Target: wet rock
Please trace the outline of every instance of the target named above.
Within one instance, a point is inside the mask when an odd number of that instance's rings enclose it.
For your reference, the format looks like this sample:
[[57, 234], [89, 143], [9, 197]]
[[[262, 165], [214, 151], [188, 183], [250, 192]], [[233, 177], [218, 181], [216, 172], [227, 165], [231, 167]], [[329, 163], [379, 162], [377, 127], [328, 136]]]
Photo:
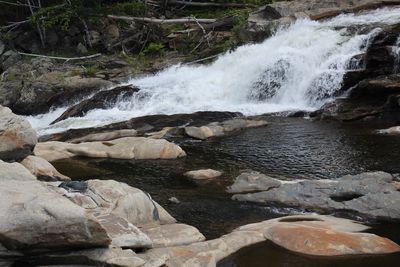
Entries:
[[205, 237], [199, 232], [199, 230], [192, 226], [184, 224], [166, 224], [168, 225], [163, 225], [147, 227], [140, 229], [152, 240], [153, 248], [162, 247], [179, 246], [191, 244], [197, 242], [204, 241]]
[[400, 252], [400, 247], [396, 244], [388, 239], [377, 236], [373, 234], [359, 233], [348, 233], [332, 230], [334, 229], [323, 229], [302, 225], [298, 225], [290, 223], [283, 223], [270, 227], [266, 232], [267, 239], [280, 246], [290, 251], [302, 254], [316, 256], [322, 256], [326, 257], [330, 256], [374, 254], [387, 254]]
[[18, 163], [8, 163], [1, 160], [0, 161], [0, 181], [32, 181], [36, 180], [36, 177], [31, 174], [22, 164]]
[[[266, 191], [244, 194], [237, 194], [233, 196], [234, 200], [255, 202], [267, 204], [272, 203], [313, 210], [320, 210], [329, 212], [336, 211], [344, 211], [353, 212], [362, 216], [378, 220], [400, 220], [400, 209], [396, 203], [400, 200], [400, 193], [397, 189], [394, 183], [393, 176], [387, 173], [381, 172], [371, 172], [352, 176], [350, 175], [344, 176], [335, 180], [304, 180], [295, 182], [283, 183], [278, 187], [272, 188]], [[234, 185], [232, 187], [239, 187]]]
[[243, 173], [236, 178], [233, 185], [228, 187], [227, 192], [232, 193], [257, 192], [255, 191], [266, 191], [281, 186], [282, 181], [275, 179], [265, 175], [258, 172], [247, 172]]
[[50, 124], [53, 124], [66, 119], [70, 117], [76, 117], [83, 116], [91, 110], [98, 109], [104, 109], [111, 106], [114, 106], [117, 102], [127, 98], [131, 97], [140, 90], [136, 87], [130, 86], [121, 86], [108, 90], [102, 91], [97, 93], [93, 96], [67, 109], [61, 116]]
[[106, 246], [110, 243], [110, 239], [104, 229], [99, 223], [96, 218], [89, 214], [82, 208], [55, 192], [39, 181], [22, 181], [0, 180], [0, 200], [2, 204], [0, 207], [1, 218], [0, 223], [1, 244], [8, 249], [13, 250], [42, 249]]
[[88, 185], [87, 181], [67, 181], [65, 182], [61, 182], [63, 183], [59, 184], [59, 187], [64, 189], [68, 191], [69, 192], [79, 192], [83, 193], [88, 189]]
[[10, 161], [18, 160], [22, 159], [31, 154], [33, 148], [37, 142], [37, 137], [36, 133], [32, 128], [30, 124], [24, 119], [12, 113], [10, 109], [5, 107], [0, 106], [0, 159]]
[[137, 134], [137, 130], [126, 129], [124, 130], [118, 130], [109, 132], [90, 134], [86, 136], [83, 136], [83, 137], [70, 140], [68, 141], [71, 143], [94, 142], [92, 141], [108, 141], [117, 139], [125, 137], [135, 137]]
[[378, 130], [379, 133], [386, 134], [391, 134], [396, 135], [400, 134], [400, 126], [393, 126], [395, 127], [391, 127], [386, 129]]
[[32, 174], [36, 176], [38, 180], [47, 181], [57, 181], [70, 180], [70, 178], [58, 172], [54, 167], [54, 166], [44, 159], [40, 157], [34, 156], [27, 156], [21, 163], [25, 168], [29, 170]]
[[173, 159], [182, 157], [187, 155], [179, 146], [162, 139], [155, 139], [140, 137], [126, 137], [109, 141], [99, 142], [88, 142], [77, 144], [58, 142], [50, 142], [40, 143], [36, 146], [34, 151], [35, 155], [42, 157], [51, 162], [56, 160], [80, 156], [84, 157], [101, 158], [130, 159]]
[[127, 121], [115, 123], [101, 127], [81, 129], [74, 129], [61, 133], [45, 136], [41, 138], [41, 141], [47, 141], [51, 140], [56, 141], [66, 141], [84, 136], [89, 134], [113, 131], [113, 130], [130, 129], [134, 129], [138, 131], [138, 134], [142, 134], [160, 131], [168, 127], [177, 128], [175, 127], [195, 126], [197, 127], [206, 125], [212, 122], [220, 122], [234, 118], [244, 116], [240, 113], [226, 112], [213, 112], [206, 111], [202, 112], [197, 112], [189, 114], [159, 115], [152, 115], [134, 118]]
[[14, 111], [20, 114], [26, 114], [28, 115], [48, 112], [51, 107], [54, 107], [68, 104], [79, 98], [85, 97], [92, 93], [112, 86], [111, 82], [98, 78], [86, 78], [78, 76], [65, 77], [65, 73], [58, 71], [54, 71], [52, 72], [46, 73], [34, 80], [30, 86], [24, 86], [20, 93], [20, 97], [13, 106]]
[[375, 78], [363, 80], [351, 91], [351, 95], [354, 97], [370, 95], [373, 96], [387, 96], [391, 94], [400, 94], [400, 74], [392, 74], [394, 75], [380, 76]]
[[196, 180], [204, 180], [213, 179], [221, 176], [222, 174], [222, 172], [216, 170], [210, 169], [203, 169], [199, 170], [189, 171], [184, 174], [187, 177]]
[[220, 122], [214, 122], [209, 124], [205, 126], [197, 127], [192, 126], [190, 127], [185, 127], [185, 133], [189, 136], [197, 139], [204, 140], [216, 136], [221, 136], [228, 132], [240, 130], [247, 128], [259, 127], [267, 125], [267, 122], [263, 120], [255, 120], [236, 118], [238, 119], [233, 119]]

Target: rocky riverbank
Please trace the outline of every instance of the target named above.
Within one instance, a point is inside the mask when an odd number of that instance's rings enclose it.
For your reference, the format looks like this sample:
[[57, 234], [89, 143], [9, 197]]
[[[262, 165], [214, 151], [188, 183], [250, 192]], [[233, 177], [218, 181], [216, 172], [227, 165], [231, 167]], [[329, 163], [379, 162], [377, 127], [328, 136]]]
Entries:
[[[207, 240], [195, 227], [179, 223], [146, 192], [117, 181], [106, 180], [70, 181], [68, 177], [61, 174], [47, 161], [57, 155], [103, 157], [103, 153], [109, 157], [118, 158], [110, 149], [122, 142], [123, 146], [114, 153], [133, 150], [132, 157], [154, 154], [166, 156], [172, 148], [180, 152], [169, 158], [175, 158], [184, 153], [182, 149], [166, 140], [141, 137], [120, 137], [133, 131], [102, 134], [85, 138], [92, 141], [71, 143], [55, 142], [36, 143], [36, 134], [25, 120], [15, 115], [8, 108], [2, 108], [0, 138], [7, 140], [8, 146], [2, 146], [2, 155], [6, 155], [0, 163], [0, 193], [2, 204], [0, 230], [1, 242], [0, 260], [7, 266], [14, 264], [33, 266], [42, 265], [88, 264], [93, 266], [212, 266], [243, 248], [262, 242], [269, 241], [287, 250], [305, 255], [330, 257], [364, 255], [377, 255], [399, 253], [400, 247], [390, 240], [373, 234], [359, 233], [368, 227], [350, 220], [318, 215], [291, 216], [243, 226], [217, 239]], [[244, 175], [240, 176], [230, 192], [257, 191], [266, 191], [249, 195], [254, 196], [280, 190], [284, 193], [299, 190], [299, 206], [308, 208], [300, 202], [305, 192], [309, 191], [316, 203], [329, 203], [323, 200], [332, 199], [332, 203], [347, 205], [336, 208], [350, 210], [382, 219], [394, 219], [397, 189], [397, 183], [391, 175], [383, 173], [373, 173], [346, 177], [332, 182], [326, 181], [284, 182], [257, 174], [256, 178]], [[235, 120], [241, 126], [242, 118], [219, 122], [228, 131], [241, 129], [245, 126], [233, 127]], [[378, 214], [371, 211], [371, 205], [360, 208], [361, 203], [371, 203], [371, 198], [376, 201]], [[355, 201], [366, 198], [357, 205], [348, 199], [350, 192]], [[330, 206], [312, 205], [318, 209], [335, 209]], [[159, 140], [172, 147], [168, 149], [160, 147]], [[292, 199], [286, 199], [281, 202], [290, 205], [294, 203]], [[20, 152], [19, 143], [29, 144]], [[115, 140], [97, 141], [102, 137], [108, 139]], [[271, 202], [278, 202], [276, 198], [267, 200]], [[393, 207], [386, 204], [393, 200]], [[303, 203], [310, 203], [309, 199]]]

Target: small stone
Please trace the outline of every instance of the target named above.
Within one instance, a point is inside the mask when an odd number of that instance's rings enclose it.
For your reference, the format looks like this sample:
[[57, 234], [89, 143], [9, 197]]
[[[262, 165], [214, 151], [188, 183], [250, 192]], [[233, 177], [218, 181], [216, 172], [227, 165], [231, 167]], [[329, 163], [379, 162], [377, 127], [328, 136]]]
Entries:
[[174, 197], [170, 197], [168, 200], [172, 203], [178, 204], [181, 202], [177, 199], [179, 198]]
[[222, 172], [216, 170], [210, 169], [200, 169], [202, 170], [197, 170], [186, 172], [184, 175], [189, 178], [196, 180], [206, 180], [216, 178], [222, 175]]
[[88, 49], [81, 43], [79, 43], [76, 48], [76, 52], [81, 55], [85, 55], [88, 54]]

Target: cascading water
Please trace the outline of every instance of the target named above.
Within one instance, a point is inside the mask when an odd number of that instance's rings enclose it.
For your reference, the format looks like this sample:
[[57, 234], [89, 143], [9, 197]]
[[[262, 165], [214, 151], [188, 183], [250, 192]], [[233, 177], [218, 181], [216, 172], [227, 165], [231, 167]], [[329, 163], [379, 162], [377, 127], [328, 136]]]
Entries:
[[273, 37], [266, 39], [263, 43], [242, 46], [234, 51], [221, 56], [214, 63], [199, 66], [179, 65], [173, 66], [155, 75], [134, 79], [128, 82], [142, 89], [130, 99], [119, 102], [116, 106], [106, 110], [92, 110], [82, 118], [71, 118], [51, 126], [48, 124], [66, 109], [58, 109], [47, 114], [28, 118], [41, 134], [64, 130], [70, 128], [80, 128], [124, 120], [134, 117], [153, 114], [189, 113], [202, 110], [225, 111], [237, 111], [249, 115], [291, 110], [314, 110], [334, 97], [339, 92], [345, 71], [353, 67], [349, 59], [367, 49], [369, 40], [375, 31], [364, 34], [355, 34], [347, 27], [366, 26], [374, 28], [384, 25], [398, 23], [400, 19], [400, 8], [395, 9], [381, 9], [359, 15], [349, 14], [339, 16], [324, 22], [318, 22], [307, 20], [299, 20], [289, 27], [278, 31]]
[[394, 64], [393, 73], [399, 73], [400, 69], [400, 36], [399, 36], [396, 41], [395, 45], [392, 49], [392, 53], [394, 57]]

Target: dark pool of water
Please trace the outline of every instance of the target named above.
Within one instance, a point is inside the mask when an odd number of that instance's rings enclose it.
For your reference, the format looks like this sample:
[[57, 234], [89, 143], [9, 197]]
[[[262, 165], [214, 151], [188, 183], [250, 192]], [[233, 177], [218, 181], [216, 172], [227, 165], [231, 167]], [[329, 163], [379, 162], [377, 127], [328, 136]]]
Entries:
[[[246, 170], [256, 170], [266, 174], [284, 179], [308, 179], [329, 178], [334, 179], [343, 175], [378, 170], [394, 173], [400, 173], [400, 136], [375, 135], [374, 130], [389, 126], [387, 125], [347, 125], [334, 123], [316, 122], [295, 118], [270, 118], [271, 123], [266, 127], [246, 130], [222, 137], [201, 142], [195, 141], [186, 141], [180, 144], [188, 154], [186, 158], [175, 160], [148, 161], [128, 160], [80, 160], [81, 167], [71, 171], [71, 161], [60, 162], [55, 165], [62, 172], [76, 179], [115, 179], [148, 192], [179, 221], [196, 226], [208, 238], [218, 237], [241, 225], [305, 211], [279, 207], [267, 207], [254, 204], [232, 201], [225, 190], [237, 175]], [[231, 258], [224, 266], [244, 266], [248, 267], [265, 266], [288, 266], [292, 267], [321, 266], [354, 266], [351, 260], [346, 263], [342, 260], [337, 262], [314, 261], [275, 249], [270, 249], [269, 245], [263, 244]], [[183, 176], [183, 172], [201, 168], [212, 168], [224, 171], [224, 176], [208, 183], [196, 184]], [[400, 237], [400, 225], [378, 224], [376, 231], [400, 243], [396, 237]], [[363, 266], [373, 267], [375, 260], [362, 258], [360, 262], [368, 262], [372, 264]], [[178, 205], [168, 201], [169, 197], [176, 197], [181, 201]], [[385, 257], [385, 260], [392, 261], [392, 257]], [[397, 265], [382, 265], [385, 266], [400, 266], [400, 260]], [[251, 261], [254, 252], [257, 256]], [[272, 256], [273, 260], [266, 260]]]
[[396, 254], [377, 256], [364, 256], [332, 258], [314, 257], [307, 257], [288, 252], [276, 246], [269, 242], [264, 242], [243, 249], [219, 263], [217, 267], [398, 267], [400, 264], [400, 254]]

